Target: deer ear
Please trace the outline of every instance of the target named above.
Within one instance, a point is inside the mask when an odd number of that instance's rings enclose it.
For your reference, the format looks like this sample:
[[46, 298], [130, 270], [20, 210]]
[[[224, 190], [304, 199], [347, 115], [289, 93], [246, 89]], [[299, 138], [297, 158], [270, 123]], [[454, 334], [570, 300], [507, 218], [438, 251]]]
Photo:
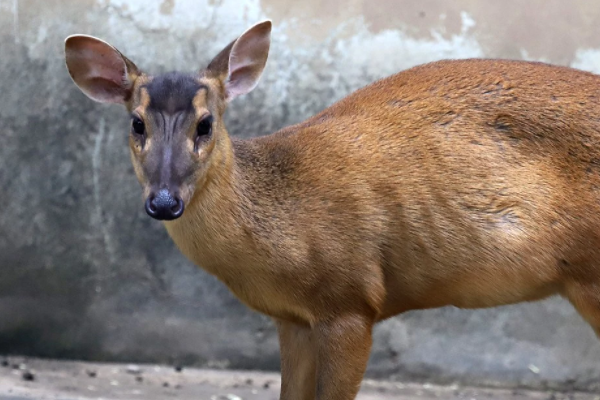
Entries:
[[122, 55], [118, 50], [109, 44], [97, 38], [85, 35], [72, 35], [65, 40], [65, 59], [70, 76], [81, 91], [93, 100], [104, 103], [125, 103], [130, 96], [134, 81], [140, 73], [135, 64]]
[[269, 19], [255, 25], [242, 34], [239, 38], [232, 42], [213, 59], [207, 68], [207, 74], [221, 80], [225, 88], [226, 94], [226, 99], [228, 102], [240, 95], [250, 92], [257, 84], [264, 69], [268, 56], [270, 44], [270, 36], [272, 24]]

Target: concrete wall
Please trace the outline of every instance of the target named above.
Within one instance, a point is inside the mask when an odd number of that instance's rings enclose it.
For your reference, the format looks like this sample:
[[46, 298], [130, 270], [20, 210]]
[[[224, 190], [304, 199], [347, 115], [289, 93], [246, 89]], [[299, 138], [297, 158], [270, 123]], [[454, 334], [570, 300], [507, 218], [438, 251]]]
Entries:
[[[274, 327], [268, 319], [248, 311], [217, 281], [181, 257], [159, 223], [144, 215], [140, 193], [130, 165], [126, 143], [128, 119], [122, 109], [89, 102], [72, 84], [63, 65], [62, 42], [69, 33], [93, 34], [111, 42], [143, 68], [153, 73], [174, 69], [194, 70], [205, 65], [218, 50], [253, 23], [267, 17], [275, 20], [272, 51], [264, 77], [255, 92], [232, 103], [227, 120], [230, 133], [246, 137], [263, 134], [304, 119], [352, 91], [376, 79], [420, 63], [444, 58], [497, 57], [533, 59], [600, 71], [600, 6], [597, 2], [548, 0], [459, 1], [287, 0], [0, 0], [0, 205], [0, 352], [89, 359], [181, 362], [214, 367], [278, 369], [278, 351]], [[600, 390], [600, 342], [565, 301], [554, 299], [540, 303], [474, 311], [449, 308], [406, 314], [378, 325], [369, 372], [370, 376], [439, 381], [472, 381], [507, 384], [574, 386]]]

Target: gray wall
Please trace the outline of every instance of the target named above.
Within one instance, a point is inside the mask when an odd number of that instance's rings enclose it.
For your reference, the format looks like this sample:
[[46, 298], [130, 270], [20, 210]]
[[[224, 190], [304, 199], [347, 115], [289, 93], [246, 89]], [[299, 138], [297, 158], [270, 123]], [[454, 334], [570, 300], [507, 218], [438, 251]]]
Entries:
[[[0, 206], [0, 352], [89, 359], [179, 362], [212, 367], [277, 369], [278, 351], [274, 327], [268, 319], [248, 311], [217, 281], [181, 257], [160, 224], [144, 215], [140, 190], [129, 162], [126, 141], [128, 119], [121, 108], [94, 104], [82, 95], [70, 81], [62, 61], [63, 38], [72, 33], [94, 34], [111, 42], [143, 68], [153, 73], [174, 69], [194, 70], [205, 65], [218, 50], [253, 23], [267, 17], [274, 19], [274, 41], [266, 73], [256, 91], [232, 103], [227, 120], [231, 134], [247, 137], [265, 134], [310, 116], [348, 93], [376, 79], [420, 63], [444, 58], [497, 57], [534, 59], [600, 71], [600, 6], [597, 2], [548, 0], [459, 1], [279, 0], [0, 0]], [[572, 386], [600, 390], [600, 342], [564, 300], [554, 299], [539, 303], [473, 311], [450, 308], [410, 313], [378, 325], [369, 374], [376, 377], [541, 386]]]

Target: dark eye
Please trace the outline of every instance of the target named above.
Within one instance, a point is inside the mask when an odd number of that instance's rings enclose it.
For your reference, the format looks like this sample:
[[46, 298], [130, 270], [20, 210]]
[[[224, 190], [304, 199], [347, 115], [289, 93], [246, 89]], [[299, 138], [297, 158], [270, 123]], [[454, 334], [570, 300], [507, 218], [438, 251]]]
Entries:
[[211, 134], [213, 118], [212, 116], [207, 116], [198, 123], [197, 130], [197, 136], [200, 137], [204, 136], [208, 136]]
[[198, 122], [196, 132], [195, 145], [196, 151], [200, 143], [204, 140], [211, 136], [212, 128], [213, 117], [209, 115]]
[[132, 128], [134, 133], [138, 135], [143, 135], [145, 132], [145, 127], [144, 123], [140, 118], [134, 117], [132, 121]]

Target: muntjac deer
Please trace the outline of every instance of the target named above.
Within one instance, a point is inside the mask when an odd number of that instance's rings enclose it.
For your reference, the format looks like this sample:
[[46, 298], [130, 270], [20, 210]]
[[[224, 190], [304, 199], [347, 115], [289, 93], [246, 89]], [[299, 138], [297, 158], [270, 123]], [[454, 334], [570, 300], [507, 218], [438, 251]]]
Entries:
[[255, 88], [266, 62], [270, 44], [271, 21], [253, 26], [221, 51], [205, 69], [195, 74], [169, 73], [153, 77], [144, 73], [110, 44], [89, 36], [75, 35], [66, 39], [66, 61], [70, 75], [81, 90], [95, 101], [123, 104], [131, 114], [129, 143], [134, 170], [143, 188], [147, 214], [163, 222], [174, 242], [188, 258], [222, 280], [246, 305], [275, 319], [280, 339], [282, 380], [281, 399], [347, 400], [355, 398], [370, 354], [372, 325], [404, 311], [452, 305], [463, 308], [488, 307], [564, 295], [600, 335], [600, 77], [590, 73], [538, 63], [494, 60], [443, 61], [415, 67], [362, 88], [310, 119], [267, 136], [244, 140], [231, 139], [222, 120], [228, 102]]

